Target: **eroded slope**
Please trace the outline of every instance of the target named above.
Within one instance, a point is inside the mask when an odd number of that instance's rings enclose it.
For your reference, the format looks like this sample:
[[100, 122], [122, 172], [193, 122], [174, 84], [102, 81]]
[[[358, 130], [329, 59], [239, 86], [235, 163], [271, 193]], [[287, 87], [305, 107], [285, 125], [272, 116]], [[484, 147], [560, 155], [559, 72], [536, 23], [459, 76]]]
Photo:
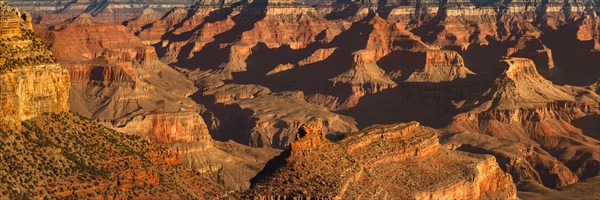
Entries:
[[417, 122], [389, 125], [377, 125], [358, 132], [349, 134], [338, 142], [332, 142], [326, 139], [322, 127], [322, 122], [316, 118], [302, 126], [298, 134], [298, 140], [291, 144], [291, 149], [284, 152], [278, 157], [270, 161], [270, 165], [256, 178], [253, 187], [246, 193], [246, 197], [257, 199], [290, 198], [400, 198], [497, 198], [509, 199], [516, 197], [516, 189], [510, 176], [502, 171], [496, 163], [494, 158], [488, 155], [479, 155], [443, 149], [438, 142], [437, 133], [434, 129], [421, 126]]
[[180, 162], [180, 156], [174, 152], [142, 140], [139, 137], [116, 132], [91, 121], [70, 113], [46, 114], [24, 122], [22, 131], [2, 131], [0, 145], [2, 151], [0, 177], [1, 197], [14, 198], [173, 198], [183, 199], [214, 198], [222, 195], [222, 189], [214, 183], [198, 176], [185, 167]]

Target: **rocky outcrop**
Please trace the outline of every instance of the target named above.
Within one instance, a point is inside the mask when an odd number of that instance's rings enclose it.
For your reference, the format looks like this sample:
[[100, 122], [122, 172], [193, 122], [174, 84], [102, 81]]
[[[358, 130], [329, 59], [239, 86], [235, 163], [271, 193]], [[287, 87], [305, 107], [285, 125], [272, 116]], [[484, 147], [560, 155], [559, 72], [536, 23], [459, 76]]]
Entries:
[[518, 197], [522, 199], [537, 199], [560, 198], [579, 198], [584, 199], [592, 196], [596, 196], [600, 195], [594, 188], [600, 183], [600, 177], [593, 177], [563, 188], [560, 190], [553, 190], [545, 187], [535, 182], [526, 182], [522, 183], [517, 186], [519, 190]]
[[589, 15], [584, 16], [577, 24], [578, 25], [576, 34], [577, 38], [577, 40], [584, 41], [593, 41], [594, 43], [594, 47], [592, 47], [596, 50], [600, 50], [600, 29], [599, 31], [600, 23], [600, 18], [597, 17], [598, 13], [596, 10], [596, 16], [592, 13]]
[[[245, 153], [229, 154], [242, 147], [227, 145], [215, 146], [206, 123], [202, 115], [212, 115], [205, 108], [188, 97], [197, 91], [194, 85], [180, 73], [159, 60], [153, 47], [146, 45], [131, 33], [124, 26], [98, 23], [90, 16], [85, 14], [52, 27], [43, 33], [44, 39], [51, 47], [58, 59], [70, 73], [73, 84], [70, 94], [72, 100], [71, 111], [96, 120], [117, 131], [138, 135], [143, 139], [162, 144], [180, 153], [183, 165], [210, 179], [219, 181], [229, 191], [243, 190], [249, 187], [249, 179], [254, 176], [265, 162], [273, 156], [270, 150], [264, 150], [262, 155], [252, 159]], [[258, 151], [246, 146], [247, 152]]]
[[164, 113], [157, 110], [144, 115], [137, 116], [122, 126], [114, 129], [122, 132], [128, 131], [133, 132], [141, 136], [142, 138], [167, 144], [179, 142], [192, 142], [203, 143], [208, 146], [212, 144], [211, 137], [208, 133], [206, 124], [205, 124], [203, 119], [198, 113], [192, 112]]
[[[318, 40], [317, 36], [326, 30], [330, 32], [341, 29], [338, 23], [321, 20], [315, 10], [311, 7], [291, 1], [257, 1], [249, 3], [231, 2], [220, 4], [201, 1], [189, 10], [173, 10], [162, 19], [153, 23], [152, 27], [138, 33], [141, 37], [153, 42], [159, 39], [158, 35], [151, 36], [156, 29], [162, 29], [165, 34], [161, 36], [159, 45], [165, 52], [163, 59], [170, 62], [176, 62], [187, 67], [192, 63], [198, 63], [193, 68], [211, 69], [224, 75], [224, 78], [230, 78], [230, 73], [247, 71], [247, 65], [246, 60], [251, 53], [250, 49], [260, 43], [269, 48], [279, 48], [287, 45], [292, 49], [306, 48], [310, 44]], [[333, 36], [326, 35], [324, 39], [332, 40]], [[207, 54], [219, 54], [219, 56], [206, 57]], [[179, 27], [178, 24], [186, 24]], [[186, 16], [185, 18], [176, 16]]]
[[123, 23], [126, 27], [128, 27], [130, 32], [138, 34], [143, 28], [149, 26], [151, 23], [161, 19], [165, 14], [165, 13], [156, 10], [151, 8], [145, 8], [141, 13], [132, 19], [128, 20]]
[[[134, 136], [116, 132], [88, 119], [67, 112], [69, 108], [69, 89], [70, 85], [69, 72], [60, 66], [38, 37], [32, 32], [30, 24], [20, 26], [20, 32], [12, 32], [0, 41], [0, 55], [3, 61], [0, 65], [0, 149], [0, 198], [9, 199], [80, 198], [194, 198], [216, 198], [224, 192], [218, 185], [197, 175], [189, 170], [181, 168], [179, 155]], [[0, 24], [4, 24], [5, 14], [21, 16], [19, 12], [0, 1]], [[28, 18], [22, 18], [21, 24], [29, 23]]]
[[421, 126], [417, 122], [371, 127], [356, 133], [351, 133], [339, 141], [332, 142], [324, 138], [321, 121], [313, 120], [302, 126], [298, 134], [298, 140], [292, 143], [292, 148], [270, 162], [273, 166], [268, 167], [259, 174], [250, 190], [246, 193], [244, 197], [256, 199], [295, 198], [382, 198], [389, 197], [425, 199], [430, 198], [516, 198], [516, 189], [510, 176], [500, 169], [492, 156], [485, 156], [448, 150], [440, 147], [435, 130]]
[[2, 117], [0, 120], [0, 128], [4, 130], [14, 130], [18, 131], [22, 128], [20, 122], [40, 115], [47, 112], [65, 112], [69, 110], [69, 94], [70, 81], [68, 72], [64, 71], [58, 64], [37, 64], [32, 66], [28, 66], [18, 69], [14, 69], [7, 72], [0, 73], [0, 114]]
[[[587, 136], [580, 129], [571, 124], [572, 120], [591, 115], [597, 115], [600, 111], [597, 104], [598, 98], [596, 94], [581, 88], [572, 88], [554, 85], [549, 81], [544, 79], [538, 74], [532, 60], [525, 59], [513, 59], [502, 60], [501, 64], [503, 71], [499, 78], [485, 91], [483, 96], [490, 99], [479, 102], [467, 112], [454, 116], [452, 122], [446, 129], [452, 132], [460, 132], [464, 131], [477, 132], [508, 140], [542, 148], [567, 166], [577, 177], [584, 178], [596, 176], [600, 170], [597, 168], [599, 141]], [[582, 157], [575, 154], [584, 154], [589, 156]], [[464, 105], [468, 107], [474, 105]]]
[[[587, 136], [594, 131], [580, 124], [598, 115], [597, 77], [598, 67], [598, 7], [595, 1], [464, 1], [310, 1], [313, 6], [285, 0], [238, 1], [202, 0], [192, 6], [172, 9], [165, 14], [159, 9], [146, 9], [137, 17], [126, 22], [126, 29], [116, 28], [127, 40], [135, 41], [134, 48], [115, 38], [114, 43], [127, 48], [108, 47], [113, 40], [104, 39], [99, 42], [75, 41], [95, 48], [88, 52], [64, 51], [62, 55], [84, 55], [86, 61], [68, 66], [73, 77], [86, 83], [77, 93], [93, 93], [93, 107], [85, 109], [85, 104], [76, 104], [78, 110], [102, 110], [97, 115], [116, 128], [155, 127], [159, 132], [136, 130], [168, 142], [196, 143], [196, 132], [179, 130], [201, 128], [197, 113], [201, 114], [213, 137], [225, 141], [230, 139], [253, 146], [287, 148], [295, 139], [296, 129], [311, 116], [320, 116], [331, 130], [326, 133], [342, 132], [379, 123], [394, 123], [413, 120], [451, 132], [471, 131], [516, 143], [515, 148], [535, 153], [492, 152], [496, 157], [513, 161], [525, 158], [526, 162], [504, 165], [500, 162], [502, 169], [510, 170], [515, 180], [531, 180], [549, 187], [558, 188], [597, 174], [598, 140]], [[191, 84], [170, 80], [177, 85], [158, 84], [151, 71], [164, 71], [161, 75], [169, 74], [171, 70], [165, 70], [155, 57], [185, 73], [186, 77], [174, 75], [165, 80], [188, 78], [193, 81], [200, 90], [192, 96], [196, 103], [183, 98], [195, 92]], [[110, 10], [97, 6], [90, 6], [90, 15], [102, 20]], [[190, 164], [199, 171], [221, 169], [217, 163], [209, 170], [204, 165]], [[190, 152], [190, 163], [208, 161]], [[87, 24], [91, 16], [69, 22], [73, 24]], [[108, 96], [122, 99], [126, 106], [103, 98]], [[106, 8], [112, 8], [123, 1], [106, 1]], [[161, 88], [178, 88], [182, 90], [157, 92]], [[69, 27], [55, 26], [55, 32], [64, 31]], [[167, 96], [165, 102], [149, 100]], [[72, 5], [82, 5], [88, 1], [77, 1]], [[188, 147], [193, 152], [202, 146]], [[42, 16], [42, 22], [52, 15]], [[111, 27], [99, 32], [110, 32]], [[558, 167], [549, 171], [551, 164]]]
[[546, 47], [539, 38], [539, 33], [535, 36], [522, 36], [514, 47], [508, 48], [507, 56], [528, 58], [534, 61], [536, 67], [539, 73], [546, 77], [550, 77], [554, 71], [555, 64], [553, 58], [551, 49]]
[[31, 17], [28, 13], [24, 12], [22, 13], [16, 8], [8, 6], [8, 4], [2, 1], [0, 4], [0, 15], [2, 19], [0, 23], [0, 39], [5, 39], [20, 36], [26, 32], [22, 29], [28, 30], [32, 30]]
[[505, 109], [528, 108], [536, 107], [537, 105], [541, 105], [558, 101], [575, 101], [575, 97], [565, 88], [555, 85], [541, 76], [538, 72], [533, 61], [529, 59], [521, 58], [508, 58], [500, 61], [497, 70], [502, 73], [495, 79], [493, 84], [481, 95], [495, 100], [482, 103], [481, 109]]
[[468, 75], [474, 75], [474, 73], [465, 67], [463, 59], [458, 52], [453, 51], [437, 50], [431, 50], [424, 52], [424, 58], [425, 60], [423, 68], [417, 68], [412, 72], [408, 71], [409, 74], [405, 81], [406, 82], [449, 82], [454, 80], [467, 78]]
[[330, 80], [333, 86], [343, 89], [349, 89], [351, 95], [343, 105], [337, 107], [341, 108], [354, 107], [358, 102], [359, 97], [369, 94], [373, 94], [383, 90], [395, 87], [397, 84], [389, 78], [384, 75], [385, 71], [376, 64], [375, 56], [376, 56], [374, 51], [361, 50], [353, 53], [354, 58], [353, 61], [352, 66], [348, 71], [344, 72]]
[[21, 131], [21, 121], [33, 118], [47, 112], [63, 112], [69, 110], [69, 98], [68, 94], [70, 85], [69, 74], [56, 63], [52, 54], [32, 31], [30, 18], [28, 14], [21, 12], [3, 2], [0, 2], [0, 29], [1, 33], [0, 48], [0, 117], [0, 129]]
[[[141, 14], [134, 18], [125, 22], [128, 28], [146, 44], [149, 45], [156, 44], [160, 44], [162, 36], [166, 33], [182, 27], [177, 25], [182, 24], [187, 18], [186, 17], [188, 14], [189, 9], [182, 7], [177, 7], [167, 12], [162, 14], [161, 17], [155, 18], [152, 13], [158, 11], [150, 10], [151, 11], [146, 10]], [[196, 18], [195, 19], [200, 21], [194, 21], [193, 25], [197, 25], [203, 22]], [[192, 24], [190, 21], [185, 27], [189, 28]]]
[[[460, 114], [456, 116], [451, 124], [447, 129], [453, 131], [475, 131], [494, 136], [495, 137], [536, 146], [538, 146], [547, 151], [566, 165], [579, 177], [585, 178], [595, 176], [598, 172], [597, 164], [598, 158], [597, 152], [599, 144], [597, 140], [586, 136], [582, 132], [582, 130], [572, 125], [570, 120], [593, 114], [598, 113], [598, 108], [593, 106], [574, 103], [568, 103], [561, 102], [533, 109], [499, 110], [491, 110], [479, 113]], [[576, 156], [573, 154], [585, 154], [590, 156], [582, 157]], [[576, 145], [566, 145], [568, 144], [578, 144]]]

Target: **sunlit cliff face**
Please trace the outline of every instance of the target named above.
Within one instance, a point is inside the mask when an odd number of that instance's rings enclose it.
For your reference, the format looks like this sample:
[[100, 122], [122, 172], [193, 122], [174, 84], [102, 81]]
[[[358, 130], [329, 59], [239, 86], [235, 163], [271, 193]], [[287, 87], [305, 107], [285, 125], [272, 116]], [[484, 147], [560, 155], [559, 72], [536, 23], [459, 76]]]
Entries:
[[69, 75], [57, 63], [51, 52], [47, 50], [45, 46], [33, 31], [29, 14], [9, 6], [5, 2], [0, 2], [0, 44], [0, 114], [4, 117], [0, 118], [0, 129], [5, 131], [10, 130], [20, 131], [21, 127], [20, 121], [33, 118], [47, 112], [57, 112], [68, 111], [69, 104], [68, 93], [70, 85]]

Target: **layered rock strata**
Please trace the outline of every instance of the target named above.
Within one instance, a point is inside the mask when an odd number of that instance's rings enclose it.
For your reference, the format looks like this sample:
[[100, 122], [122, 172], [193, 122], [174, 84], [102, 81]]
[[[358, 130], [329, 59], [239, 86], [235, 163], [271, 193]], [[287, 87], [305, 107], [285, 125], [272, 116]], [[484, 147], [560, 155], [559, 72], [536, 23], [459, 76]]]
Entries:
[[32, 30], [29, 18], [3, 2], [0, 2], [0, 24], [5, 25], [3, 19], [22, 19], [16, 24], [20, 31], [7, 34], [0, 42], [0, 55], [3, 61], [0, 65], [0, 151], [0, 199], [97, 198], [187, 198], [191, 199], [219, 197], [224, 191], [217, 185], [201, 177], [189, 170], [181, 167], [179, 155], [134, 136], [116, 132], [88, 119], [66, 112], [69, 108], [69, 98], [68, 93], [70, 85], [69, 73], [58, 65], [55, 59]]
[[[181, 74], [159, 60], [153, 47], [144, 44], [123, 26], [96, 22], [92, 16], [84, 14], [40, 32], [45, 40], [57, 56], [58, 60], [70, 73], [73, 84], [70, 94], [72, 100], [71, 111], [96, 120], [115, 130], [137, 135], [143, 139], [162, 144], [179, 153], [184, 165], [208, 178], [221, 181], [227, 190], [242, 190], [249, 187], [249, 179], [256, 174], [262, 165], [271, 158], [276, 150], [257, 150], [246, 147], [247, 152], [256, 151], [260, 156], [249, 159], [250, 155], [243, 153], [233, 155], [229, 153], [242, 148], [237, 146], [225, 145], [215, 146], [203, 117], [201, 114], [210, 115], [209, 111], [188, 97], [197, 91], [196, 87]], [[223, 166], [229, 166], [239, 170], [223, 170]]]
[[42, 31], [43, 38], [57, 56], [58, 61], [70, 72], [73, 85], [70, 95], [72, 100], [71, 110], [85, 116], [105, 122], [120, 131], [137, 134], [147, 139], [161, 143], [211, 141], [203, 119], [199, 114], [201, 107], [186, 97], [195, 92], [196, 88], [179, 73], [158, 60], [154, 48], [143, 44], [123, 26], [97, 23], [88, 15], [84, 14], [67, 21], [62, 24], [53, 26], [46, 31]]
[[[312, 7], [290, 1], [220, 1], [206, 0], [189, 7], [173, 9], [163, 16], [160, 9], [146, 9], [142, 14], [126, 23], [127, 30], [141, 39], [141, 43], [154, 46], [160, 59], [180, 68], [201, 90], [193, 98], [214, 112], [199, 110], [213, 136], [221, 140], [233, 139], [239, 142], [256, 146], [287, 147], [294, 138], [295, 129], [313, 113], [324, 118], [335, 116], [341, 119], [326, 126], [345, 131], [350, 127], [364, 127], [374, 124], [417, 120], [428, 125], [445, 128], [450, 133], [466, 131], [489, 135], [509, 142], [500, 142], [531, 153], [485, 151], [499, 158], [511, 160], [530, 159], [514, 165], [500, 163], [502, 169], [511, 171], [515, 181], [528, 180], [555, 189], [597, 174], [598, 141], [593, 138], [598, 123], [590, 123], [598, 113], [599, 32], [598, 1], [549, 1], [537, 2], [515, 1], [498, 2], [488, 1], [329, 1], [311, 2]], [[181, 130], [187, 123], [171, 127], [152, 125], [164, 121], [171, 121], [172, 115], [159, 118], [151, 118], [140, 126], [153, 126], [160, 130], [165, 129]], [[110, 67], [104, 77], [125, 77], [122, 69]], [[469, 142], [477, 151], [490, 147]], [[160, 138], [190, 138], [165, 134]], [[529, 59], [504, 59], [503, 56], [520, 57]], [[471, 84], [478, 84], [482, 87], [472, 91]], [[515, 170], [516, 166], [524, 166], [527, 170]], [[249, 91], [236, 93], [235, 88]], [[552, 165], [558, 166], [552, 170], [547, 169]], [[164, 111], [156, 110], [160, 117]]]
[[30, 18], [27, 13], [22, 13], [0, 1], [0, 29], [1, 33], [0, 48], [0, 117], [0, 129], [20, 131], [21, 127], [21, 121], [33, 118], [47, 112], [63, 112], [69, 110], [69, 98], [68, 93], [70, 86], [69, 74], [57, 64], [52, 54], [32, 31]]
[[[502, 75], [481, 95], [489, 99], [472, 104], [462, 105], [470, 110], [464, 113], [456, 115], [446, 129], [452, 132], [459, 132], [464, 131], [477, 132], [508, 140], [542, 148], [567, 166], [577, 177], [584, 178], [597, 176], [599, 172], [598, 166], [599, 158], [598, 151], [600, 142], [596, 139], [586, 136], [581, 129], [572, 124], [573, 120], [592, 115], [597, 115], [600, 111], [597, 104], [598, 98], [597, 94], [586, 89], [555, 85], [538, 74], [533, 61], [521, 58], [512, 58], [501, 61]], [[583, 154], [587, 156], [577, 156]]]
[[129, 0], [106, 0], [102, 1], [98, 0], [61, 1], [51, 0], [29, 1], [12, 0], [5, 0], [15, 6], [31, 13], [36, 19], [38, 23], [50, 24], [64, 21], [64, 20], [75, 17], [81, 14], [86, 13], [98, 17], [97, 21], [115, 23], [120, 23], [133, 17], [140, 13], [146, 8], [156, 9], [164, 12], [175, 7], [183, 7], [188, 6], [194, 2], [183, 0], [170, 0], [166, 1], [146, 0], [139, 1]]
[[500, 139], [485, 134], [463, 132], [463, 133], [450, 134], [442, 138], [443, 144], [449, 148], [473, 153], [488, 154], [494, 155], [501, 168], [506, 172], [511, 174], [515, 183], [524, 182], [535, 182], [543, 185], [549, 188], [560, 188], [577, 182], [578, 178], [568, 167], [546, 151], [539, 147]]
[[516, 198], [516, 189], [510, 176], [500, 169], [492, 156], [471, 154], [457, 151], [450, 151], [442, 148], [438, 142], [436, 130], [421, 126], [415, 122], [400, 124], [374, 126], [358, 132], [348, 134], [345, 138], [335, 142], [327, 140], [322, 129], [322, 121], [315, 119], [302, 126], [297, 136], [298, 140], [292, 143], [291, 148], [270, 162], [273, 166], [267, 168], [255, 179], [255, 183], [245, 197], [257, 199], [292, 198], [383, 198], [390, 197], [423, 199], [432, 198], [500, 198], [507, 199]]

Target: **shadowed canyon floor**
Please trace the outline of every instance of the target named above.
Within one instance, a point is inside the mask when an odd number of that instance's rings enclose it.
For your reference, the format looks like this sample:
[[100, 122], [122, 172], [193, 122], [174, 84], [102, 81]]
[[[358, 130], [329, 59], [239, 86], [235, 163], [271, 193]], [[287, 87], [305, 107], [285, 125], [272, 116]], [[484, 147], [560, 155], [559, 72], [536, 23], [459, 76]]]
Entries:
[[[207, 197], [264, 199], [293, 198], [425, 199], [430, 198], [476, 199], [547, 198], [600, 198], [591, 188], [598, 186], [600, 173], [600, 66], [600, 4], [596, 1], [385, 1], [201, 0], [196, 2], [180, 0], [33, 1], [5, 0], [31, 15], [2, 4], [0, 31], [0, 115], [0, 129], [17, 133], [35, 131], [21, 125], [21, 121], [54, 116], [67, 121], [74, 120], [72, 114], [44, 114], [70, 111], [91, 119], [94, 127], [105, 127], [149, 142], [148, 153], [161, 146], [176, 158], [176, 171], [191, 170], [193, 176], [177, 173], [173, 176], [190, 197]], [[182, 175], [220, 186], [203, 191], [178, 180]], [[55, 194], [22, 186], [24, 190], [43, 196]], [[133, 192], [122, 197], [135, 197]]]

